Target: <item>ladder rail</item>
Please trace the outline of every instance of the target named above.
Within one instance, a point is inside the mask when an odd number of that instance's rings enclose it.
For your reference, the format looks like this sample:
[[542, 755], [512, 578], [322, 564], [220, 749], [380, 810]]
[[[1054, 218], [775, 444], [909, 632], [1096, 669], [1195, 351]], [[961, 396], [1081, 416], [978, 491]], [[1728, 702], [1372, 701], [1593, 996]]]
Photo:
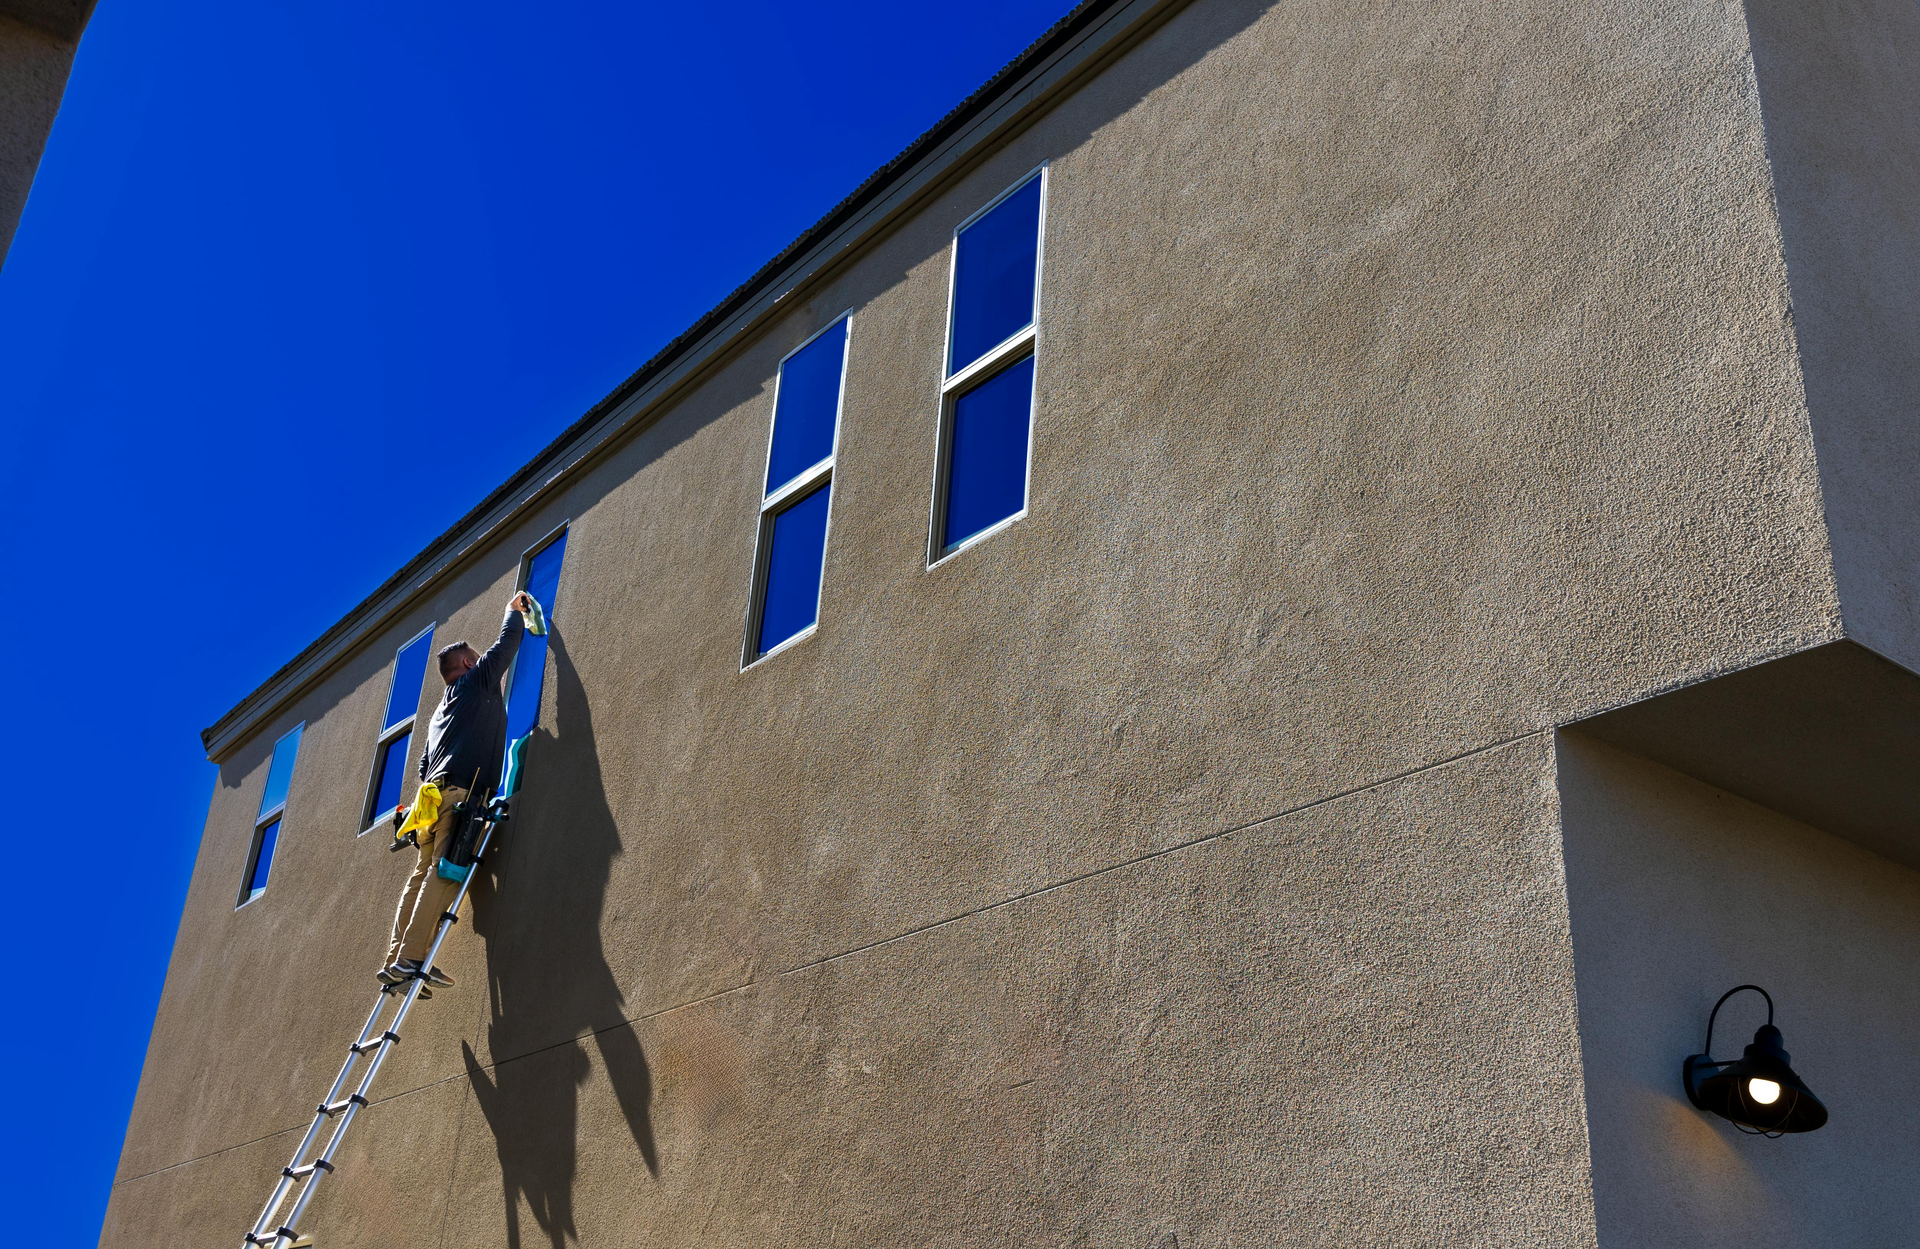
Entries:
[[349, 1047], [347, 1056], [327, 1094], [323, 1099], [306, 1132], [252, 1229], [252, 1235], [258, 1237], [267, 1231], [288, 1190], [295, 1181], [287, 1172], [304, 1165], [306, 1153], [319, 1136], [322, 1123], [330, 1116], [323, 1109], [338, 1099], [360, 1057], [358, 1046], [367, 1040], [385, 1006], [387, 996], [379, 995], [354, 1047]]
[[[438, 922], [431, 947], [387, 1026], [380, 1032], [378, 1044], [371, 1049], [372, 1060], [321, 1153], [311, 1164], [300, 1160], [326, 1115], [318, 1114], [288, 1171], [307, 1170], [297, 1177], [284, 1172], [272, 1199], [245, 1243], [250, 1246], [270, 1244], [272, 1249], [288, 1249], [298, 1237], [297, 1227], [318, 1190], [321, 1178], [333, 1172], [333, 1159], [359, 1111], [368, 1105], [367, 1095], [386, 1058], [400, 1039], [400, 1028], [426, 983], [426, 974], [453, 927], [475, 877], [470, 870]], [[368, 1045], [388, 993], [385, 988], [324, 1105], [334, 1102], [363, 1045]], [[302, 1187], [286, 1219], [273, 1228], [271, 1240], [267, 1239], [272, 1216], [296, 1178]], [[478, 867], [500, 822], [505, 815], [488, 820], [473, 853], [473, 867]]]
[[417, 999], [424, 980], [417, 979], [410, 986], [381, 1042], [375, 1050], [369, 1067], [357, 1090], [358, 1098], [347, 1107], [313, 1168], [304, 1177], [301, 1191], [274, 1241], [274, 1249], [285, 1249], [296, 1236], [295, 1230], [317, 1192], [322, 1175], [332, 1173], [334, 1155], [342, 1143], [358, 1112], [367, 1104], [366, 1095], [399, 1037], [398, 1029], [409, 1009]]

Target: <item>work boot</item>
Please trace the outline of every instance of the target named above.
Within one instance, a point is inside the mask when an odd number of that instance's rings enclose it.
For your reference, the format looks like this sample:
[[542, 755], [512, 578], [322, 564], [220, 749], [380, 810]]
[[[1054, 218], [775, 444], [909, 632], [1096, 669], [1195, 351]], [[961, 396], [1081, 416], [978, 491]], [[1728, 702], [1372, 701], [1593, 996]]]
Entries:
[[454, 979], [436, 966], [428, 970], [425, 975], [421, 976], [421, 966], [418, 961], [402, 958], [383, 971], [383, 977], [391, 977], [388, 983], [396, 983], [415, 978], [425, 979], [430, 986], [448, 988], [454, 985]]

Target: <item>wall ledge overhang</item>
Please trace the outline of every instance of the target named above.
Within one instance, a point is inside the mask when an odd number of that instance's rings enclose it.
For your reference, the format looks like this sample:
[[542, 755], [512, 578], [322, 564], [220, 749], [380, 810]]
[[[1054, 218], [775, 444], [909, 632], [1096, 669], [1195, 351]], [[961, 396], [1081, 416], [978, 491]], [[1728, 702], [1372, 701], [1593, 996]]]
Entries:
[[1920, 787], [1915, 780], [1920, 758], [1920, 675], [1851, 640], [1841, 640], [1708, 679], [1563, 726], [1660, 762], [1700, 780], [1850, 840], [1904, 866], [1920, 868]]
[[200, 735], [208, 758], [217, 763], [412, 605], [509, 533], [516, 520], [653, 423], [780, 312], [782, 304], [835, 276], [927, 201], [1185, 7], [1191, 0], [1083, 0], [1016, 58], [610, 393], [406, 566]]

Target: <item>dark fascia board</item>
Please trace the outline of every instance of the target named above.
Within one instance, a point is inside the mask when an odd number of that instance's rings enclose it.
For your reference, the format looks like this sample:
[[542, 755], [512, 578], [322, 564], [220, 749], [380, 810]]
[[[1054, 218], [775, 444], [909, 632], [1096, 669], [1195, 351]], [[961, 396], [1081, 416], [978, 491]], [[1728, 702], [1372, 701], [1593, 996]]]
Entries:
[[1920, 868], [1920, 787], [1914, 780], [1914, 761], [1920, 757], [1920, 675], [1852, 640], [1839, 640], [1665, 692], [1566, 726], [1643, 756], [1856, 843], [1900, 864]]
[[69, 43], [77, 43], [81, 36], [95, 6], [95, 0], [0, 0], [0, 17], [7, 17]]
[[1183, 8], [1191, 0], [1084, 0], [1002, 70], [862, 184], [749, 279], [655, 355], [433, 543], [201, 735], [209, 759], [216, 763], [396, 617], [507, 534], [522, 515], [663, 415], [677, 399], [721, 364], [777, 314], [782, 303], [838, 273], [924, 202]]

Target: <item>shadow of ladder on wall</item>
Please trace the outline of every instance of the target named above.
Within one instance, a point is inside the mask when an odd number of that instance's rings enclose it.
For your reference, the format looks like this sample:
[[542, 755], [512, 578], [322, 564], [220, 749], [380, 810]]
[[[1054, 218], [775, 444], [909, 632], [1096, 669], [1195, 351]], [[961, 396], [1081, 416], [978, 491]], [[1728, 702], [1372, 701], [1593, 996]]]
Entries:
[[[324, 1175], [334, 1172], [334, 1158], [358, 1114], [369, 1105], [368, 1094], [389, 1052], [401, 1039], [400, 1028], [425, 985], [425, 975], [454, 924], [476, 874], [469, 869], [436, 928], [432, 944], [415, 977], [381, 988], [371, 1011], [288, 1165], [284, 1168], [257, 1220], [244, 1239], [245, 1245], [292, 1249], [314, 1243], [297, 1231]], [[470, 867], [480, 867], [496, 829], [510, 817], [512, 796], [517, 790], [526, 737], [509, 746], [506, 779], [500, 795], [471, 813], [468, 818], [480, 821]], [[319, 1154], [310, 1154], [329, 1122], [338, 1119]], [[354, 1092], [342, 1097], [366, 1059]], [[279, 1214], [291, 1195], [293, 1203], [283, 1220]], [[391, 1016], [382, 1024], [391, 1004]]]

